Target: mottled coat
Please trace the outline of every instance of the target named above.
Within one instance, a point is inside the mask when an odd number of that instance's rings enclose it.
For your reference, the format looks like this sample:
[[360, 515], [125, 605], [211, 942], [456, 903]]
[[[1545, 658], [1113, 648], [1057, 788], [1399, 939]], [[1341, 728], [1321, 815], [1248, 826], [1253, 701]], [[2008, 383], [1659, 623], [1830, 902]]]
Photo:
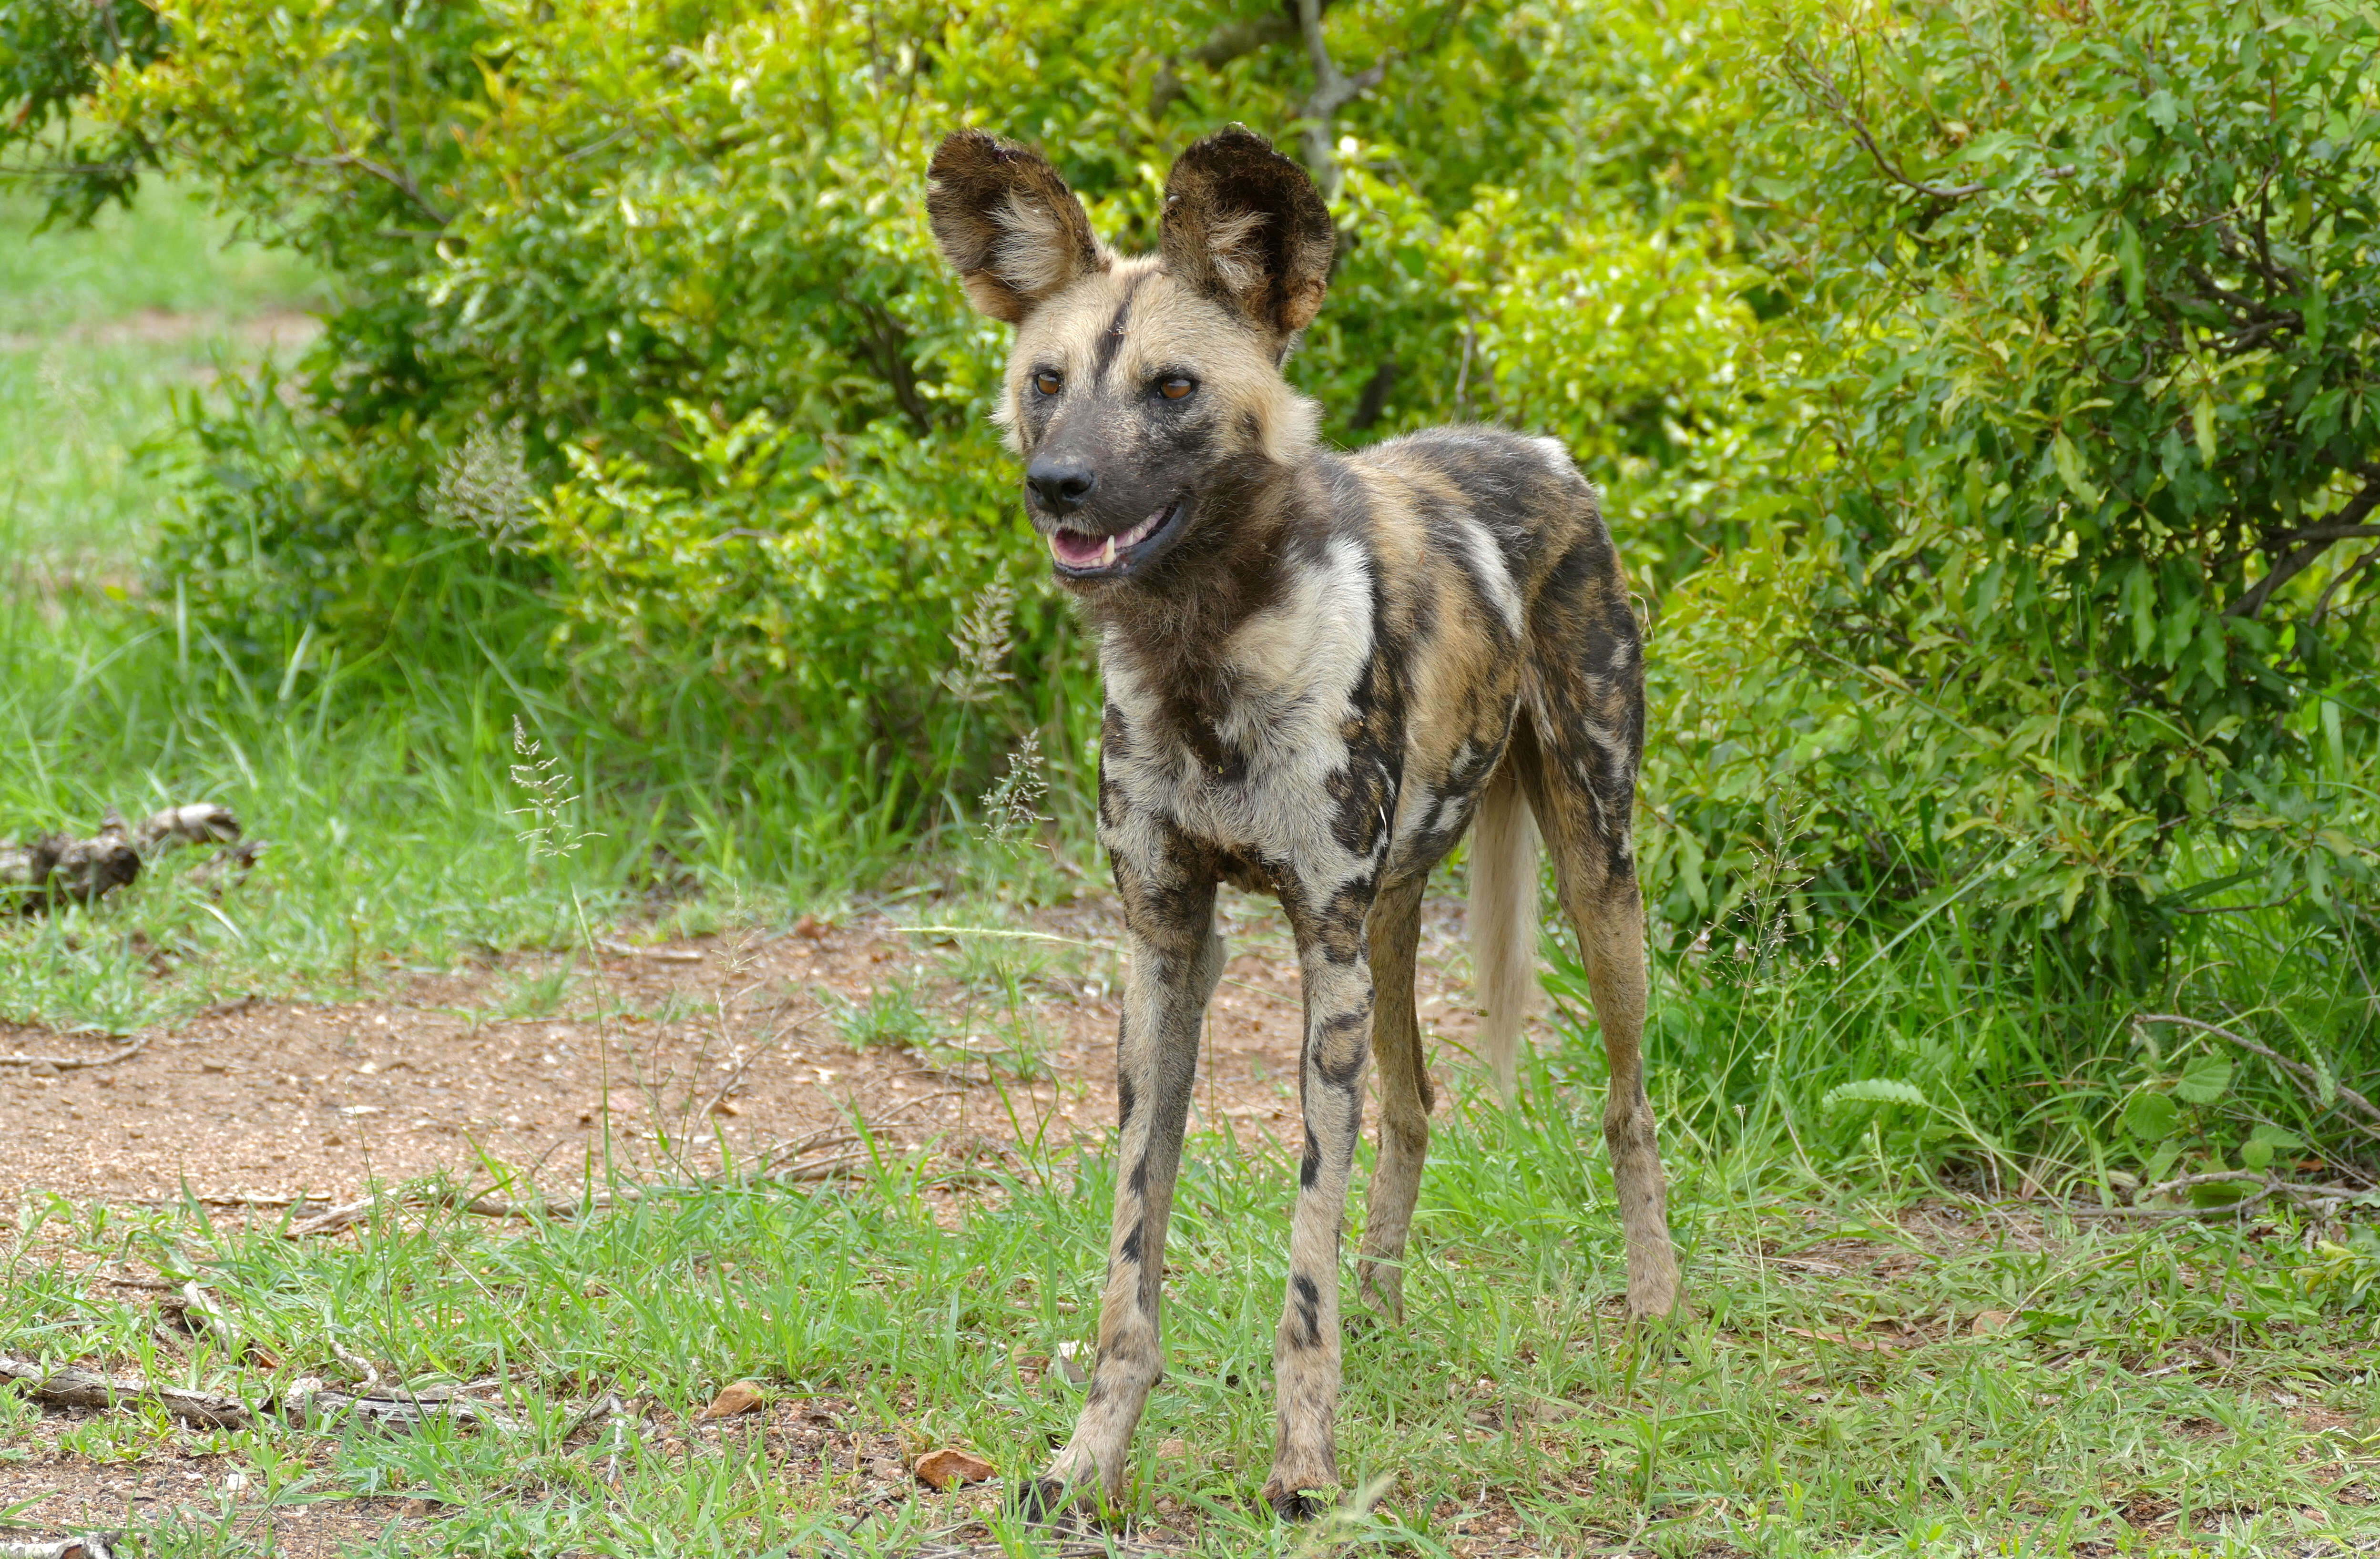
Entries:
[[1563, 907], [1578, 929], [1613, 1075], [1605, 1122], [1628, 1246], [1631, 1310], [1666, 1313], [1678, 1289], [1638, 1050], [1645, 988], [1631, 819], [1643, 731], [1641, 640], [1596, 494], [1558, 442], [1474, 427], [1421, 432], [1344, 455], [1320, 446], [1315, 405], [1289, 387], [1279, 368], [1323, 301], [1335, 233], [1305, 172], [1250, 132], [1232, 128], [1187, 150], [1169, 175], [1159, 255], [1125, 259], [1108, 251], [1057, 172], [1032, 150], [974, 131], [950, 136], [933, 160], [929, 207], [936, 236], [980, 310], [1017, 326], [1000, 416], [1026, 465], [1026, 512], [1098, 635], [1105, 686], [1099, 817], [1128, 931], [1130, 963], [1119, 1039], [1121, 1164], [1096, 1369], [1075, 1433], [1027, 1495], [1037, 1511], [1121, 1489], [1131, 1436], [1162, 1365], [1159, 1319], [1162, 1255], [1205, 1009], [1224, 963], [1211, 912], [1219, 882], [1278, 895], [1296, 937], [1306, 1017], [1300, 1089], [1306, 1132], [1274, 1360], [1280, 1420], [1268, 1495], [1285, 1515], [1310, 1514], [1337, 1480], [1332, 1422], [1340, 1379], [1339, 1246], [1368, 1070], [1379, 1064], [1382, 1137], [1357, 1269], [1361, 1293], [1388, 1317], [1402, 1317], [1402, 1256], [1418, 1188], [1432, 1100], [1414, 1006], [1414, 960], [1427, 875], [1473, 826], [1474, 926], [1489, 1057], [1509, 1094], [1536, 937], [1535, 838], [1549, 842]]

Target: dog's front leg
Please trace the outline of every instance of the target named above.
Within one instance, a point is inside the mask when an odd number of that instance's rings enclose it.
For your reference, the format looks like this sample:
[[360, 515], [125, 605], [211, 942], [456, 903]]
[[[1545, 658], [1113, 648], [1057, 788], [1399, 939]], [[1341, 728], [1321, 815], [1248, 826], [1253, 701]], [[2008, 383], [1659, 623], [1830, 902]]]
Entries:
[[1341, 1381], [1340, 1256], [1345, 1208], [1370, 1056], [1374, 990], [1365, 946], [1368, 897], [1342, 890], [1318, 906], [1289, 906], [1299, 949], [1305, 1021], [1300, 1083], [1305, 1138], [1291, 1238], [1288, 1290], [1276, 1336], [1274, 1368], [1278, 1408], [1276, 1452], [1264, 1495], [1285, 1519], [1317, 1516], [1338, 1483], [1333, 1420]]
[[1196, 1062], [1202, 1016], [1223, 968], [1223, 943], [1210, 929], [1215, 888], [1211, 881], [1153, 882], [1118, 856], [1117, 879], [1125, 912], [1129, 963], [1118, 1044], [1119, 1156], [1107, 1275], [1100, 1314], [1095, 1371], [1073, 1436], [1025, 1498], [1027, 1514], [1038, 1518], [1098, 1489], [1112, 1502], [1121, 1494], [1131, 1439], [1151, 1389], [1162, 1374], [1160, 1309], [1165, 1240]]

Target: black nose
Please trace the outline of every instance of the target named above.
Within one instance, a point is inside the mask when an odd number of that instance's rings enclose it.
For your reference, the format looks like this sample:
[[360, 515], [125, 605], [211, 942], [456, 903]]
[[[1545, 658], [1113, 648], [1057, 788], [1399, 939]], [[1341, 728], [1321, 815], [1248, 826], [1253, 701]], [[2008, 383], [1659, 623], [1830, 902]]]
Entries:
[[1071, 514], [1085, 502], [1096, 485], [1096, 476], [1087, 465], [1075, 461], [1058, 459], [1037, 459], [1028, 465], [1026, 480], [1043, 506], [1051, 513], [1062, 515]]

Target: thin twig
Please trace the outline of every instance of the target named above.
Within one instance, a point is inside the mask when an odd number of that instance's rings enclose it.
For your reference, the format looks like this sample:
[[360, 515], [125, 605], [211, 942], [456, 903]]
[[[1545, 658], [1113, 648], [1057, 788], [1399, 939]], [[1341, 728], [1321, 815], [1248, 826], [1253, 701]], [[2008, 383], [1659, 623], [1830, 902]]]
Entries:
[[0, 1065], [47, 1066], [60, 1072], [110, 1066], [129, 1058], [142, 1052], [148, 1044], [148, 1036], [143, 1034], [113, 1054], [97, 1057], [69, 1057], [27, 1055], [20, 1052], [0, 1057]]
[[2380, 527], [2363, 526], [2362, 522], [2380, 507], [2380, 465], [2368, 464], [2357, 469], [2364, 484], [2338, 514], [2323, 524], [2273, 540], [2266, 545], [2279, 546], [2301, 539], [2303, 544], [2277, 561], [2259, 581], [2225, 610], [2224, 615], [2254, 618], [2274, 593], [2338, 541], [2368, 535], [2380, 535]]
[[[1880, 172], [1889, 180], [1937, 201], [1955, 203], [1989, 189], [1987, 180], [1949, 187], [1932, 185], [1911, 175], [1884, 151], [1864, 119], [1852, 109], [1831, 74], [1811, 63], [1797, 48], [1787, 59], [1786, 68], [1859, 143]], [[2068, 164], [2043, 169], [2036, 176], [2050, 181], [2074, 177], [2078, 167]]]
[[2365, 550], [2361, 557], [2342, 569], [2327, 583], [2318, 598], [2309, 618], [2310, 624], [2318, 626], [2328, 611], [2333, 599], [2344, 586], [2360, 574], [2380, 561], [2380, 546]]
[[353, 1352], [343, 1346], [334, 1335], [325, 1333], [325, 1338], [334, 1357], [350, 1370], [362, 1377], [358, 1383], [359, 1391], [368, 1394], [380, 1384], [382, 1377], [376, 1366], [369, 1360]]
[[2269, 1200], [2278, 1188], [2269, 1185], [2253, 1194], [2230, 1202], [2201, 1206], [2171, 1208], [2070, 1206], [2060, 1209], [2070, 1216], [2088, 1218], [2136, 1218], [2163, 1219], [2238, 1215]]
[[741, 1083], [751, 1066], [762, 1056], [772, 1050], [785, 1038], [802, 1030], [822, 1011], [823, 1008], [815, 1007], [800, 1019], [781, 1025], [762, 1045], [757, 1046], [737, 1064], [728, 1079], [713, 1095], [701, 1112], [706, 1117], [714, 1114]]
[[[2262, 1044], [2218, 1025], [2181, 1014], [2138, 1014], [2136, 1021], [2177, 1024], [2211, 1033], [2265, 1058], [2303, 1084], [2311, 1085], [2310, 1097], [2324, 1108], [2336, 1108], [2321, 1098], [2322, 1075], [2312, 1068], [2280, 1055]], [[2373, 1122], [2380, 1123], [2380, 1108], [2360, 1093], [2333, 1079], [2330, 1083], [2336, 1098], [2348, 1102]]]
[[[468, 1197], [462, 1192], [368, 1199], [336, 1207], [314, 1218], [293, 1225], [285, 1232], [292, 1239], [338, 1233], [364, 1222], [383, 1207], [391, 1212], [446, 1207], [472, 1215], [498, 1218], [568, 1217], [639, 1202], [655, 1197], [723, 1188], [723, 1181], [694, 1181], [595, 1192], [589, 1196], [514, 1202], [491, 1196]], [[868, 1161], [868, 1154], [847, 1154], [773, 1171], [736, 1184], [746, 1186], [774, 1182], [802, 1183], [833, 1178], [847, 1168]]]
[[695, 963], [702, 961], [705, 956], [699, 949], [660, 948], [641, 948], [606, 938], [597, 938], [596, 945], [601, 951], [613, 956], [674, 963]]

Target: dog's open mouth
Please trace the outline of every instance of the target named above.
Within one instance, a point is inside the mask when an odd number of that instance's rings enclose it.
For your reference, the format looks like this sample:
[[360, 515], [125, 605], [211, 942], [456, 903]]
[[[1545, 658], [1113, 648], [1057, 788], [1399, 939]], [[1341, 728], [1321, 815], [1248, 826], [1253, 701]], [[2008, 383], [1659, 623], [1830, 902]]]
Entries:
[[1047, 538], [1058, 571], [1068, 577], [1083, 579], [1123, 576], [1151, 559], [1170, 544], [1186, 508], [1186, 500], [1176, 499], [1124, 532], [1099, 537], [1061, 527]]

